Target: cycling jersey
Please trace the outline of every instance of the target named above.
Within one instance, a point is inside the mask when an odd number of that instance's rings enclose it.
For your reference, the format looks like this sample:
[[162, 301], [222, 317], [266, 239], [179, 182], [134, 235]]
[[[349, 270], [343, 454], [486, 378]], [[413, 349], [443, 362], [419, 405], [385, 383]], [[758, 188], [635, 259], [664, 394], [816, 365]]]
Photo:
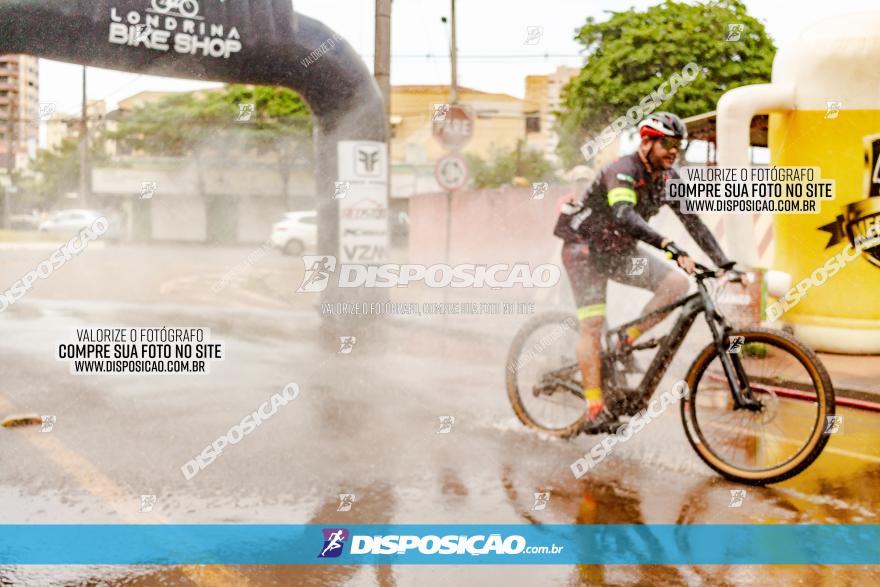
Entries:
[[656, 215], [662, 205], [669, 205], [693, 238], [717, 265], [722, 265], [728, 261], [713, 235], [697, 215], [681, 213], [676, 202], [664, 200], [666, 180], [679, 178], [675, 170], [665, 170], [656, 181], [637, 152], [620, 158], [604, 168], [597, 179], [588, 189], [582, 201], [562, 211], [554, 233], [568, 243], [588, 243], [593, 255], [629, 255], [634, 249], [637, 241], [643, 241], [659, 249], [664, 238], [648, 224], [647, 220]]

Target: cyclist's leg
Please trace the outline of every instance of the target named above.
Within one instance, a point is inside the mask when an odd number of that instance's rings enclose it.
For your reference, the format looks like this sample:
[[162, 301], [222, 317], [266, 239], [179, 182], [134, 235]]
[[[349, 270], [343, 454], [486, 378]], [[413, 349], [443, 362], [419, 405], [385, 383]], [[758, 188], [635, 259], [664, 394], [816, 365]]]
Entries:
[[603, 404], [601, 385], [601, 337], [605, 314], [605, 294], [607, 278], [599, 274], [593, 265], [590, 255], [589, 247], [585, 244], [566, 243], [563, 248], [562, 257], [572, 288], [575, 301], [578, 307], [577, 313], [580, 324], [580, 334], [576, 350], [576, 354], [582, 378], [582, 384], [587, 406], [585, 419], [590, 420], [602, 410]]
[[[689, 288], [689, 282], [683, 273], [677, 271], [671, 266], [659, 255], [644, 245], [640, 244], [631, 256], [647, 259], [642, 272], [638, 274], [630, 275], [632, 267], [636, 266], [627, 255], [623, 256], [627, 270], [616, 269], [612, 279], [619, 282], [649, 290], [654, 292], [654, 296], [642, 311], [642, 316], [666, 305], [673, 303], [685, 295]], [[628, 330], [629, 342], [633, 341], [645, 332], [663, 320], [669, 312], [639, 322]]]

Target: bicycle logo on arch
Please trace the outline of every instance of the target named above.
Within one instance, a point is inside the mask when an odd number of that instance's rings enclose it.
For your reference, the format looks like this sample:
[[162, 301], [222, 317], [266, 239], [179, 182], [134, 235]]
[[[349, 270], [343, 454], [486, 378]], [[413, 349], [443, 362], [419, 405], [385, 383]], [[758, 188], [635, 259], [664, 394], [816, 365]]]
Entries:
[[199, 14], [200, 7], [197, 0], [151, 0], [152, 7], [156, 12], [164, 14], [173, 14], [176, 9], [180, 16], [191, 18]]

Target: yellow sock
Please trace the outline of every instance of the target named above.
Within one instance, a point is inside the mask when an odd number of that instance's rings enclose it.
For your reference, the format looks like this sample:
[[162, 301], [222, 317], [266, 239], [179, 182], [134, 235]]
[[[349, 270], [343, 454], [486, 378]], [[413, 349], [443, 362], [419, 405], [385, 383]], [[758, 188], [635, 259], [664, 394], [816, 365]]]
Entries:
[[583, 390], [584, 396], [586, 400], [587, 411], [586, 414], [590, 420], [598, 416], [603, 409], [604, 404], [601, 388], [590, 388]]
[[585, 389], [583, 391], [584, 396], [587, 401], [601, 401], [603, 398], [601, 389], [597, 387], [593, 388]]
[[631, 343], [638, 339], [642, 334], [638, 327], [634, 326], [630, 326], [626, 331], [628, 338], [628, 342]]

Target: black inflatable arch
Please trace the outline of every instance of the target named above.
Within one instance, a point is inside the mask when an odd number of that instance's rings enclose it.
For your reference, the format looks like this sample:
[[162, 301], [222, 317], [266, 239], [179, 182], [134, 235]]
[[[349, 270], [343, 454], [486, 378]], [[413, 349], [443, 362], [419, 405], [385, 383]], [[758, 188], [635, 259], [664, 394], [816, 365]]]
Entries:
[[347, 42], [321, 22], [294, 12], [291, 0], [0, 0], [0, 54], [21, 53], [68, 62], [130, 72], [221, 82], [287, 86], [301, 95], [315, 114], [316, 185], [319, 231], [320, 254], [339, 255], [338, 203], [333, 197], [337, 168], [337, 142], [343, 140], [386, 141], [385, 115], [381, 94], [367, 67]]

